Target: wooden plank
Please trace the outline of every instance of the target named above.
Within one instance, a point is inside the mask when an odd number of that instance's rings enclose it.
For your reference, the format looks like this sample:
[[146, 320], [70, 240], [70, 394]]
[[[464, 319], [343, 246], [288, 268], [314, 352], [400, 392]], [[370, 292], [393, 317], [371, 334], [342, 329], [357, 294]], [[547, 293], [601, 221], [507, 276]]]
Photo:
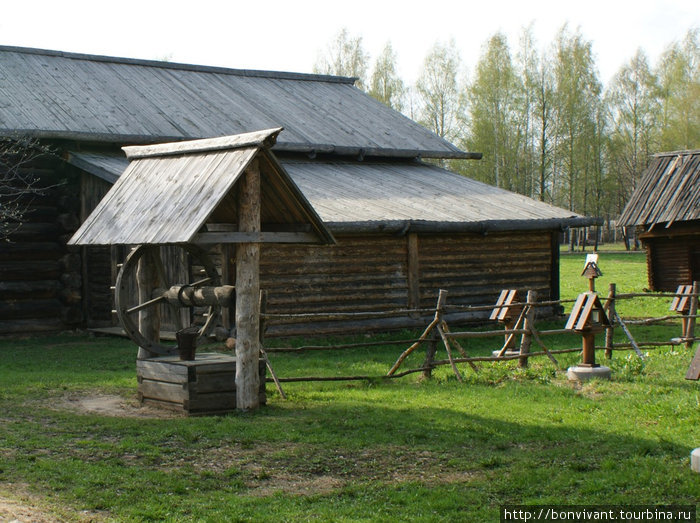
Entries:
[[176, 383], [186, 383], [188, 380], [188, 367], [172, 365], [165, 363], [146, 360], [137, 360], [137, 377], [141, 377], [145, 379]]
[[685, 377], [686, 380], [692, 380], [696, 381], [700, 379], [700, 347], [698, 347], [692, 360], [688, 370]]
[[183, 404], [183, 402], [189, 398], [190, 392], [185, 384], [172, 383], [159, 381], [155, 381], [148, 379], [143, 379], [138, 387], [139, 393], [145, 398], [147, 398]]
[[587, 294], [585, 303], [576, 325], [575, 330], [583, 330], [590, 322], [590, 315], [596, 302], [597, 296], [593, 294]]
[[679, 285], [676, 291], [676, 295], [673, 299], [671, 303], [670, 310], [678, 312], [686, 312], [690, 304], [688, 295], [692, 292], [692, 285]]
[[586, 299], [586, 294], [581, 292], [578, 296], [573, 306], [566, 325], [564, 329], [573, 330], [579, 317], [581, 312], [581, 308], [583, 304]]
[[197, 373], [197, 379], [193, 386], [193, 390], [196, 390], [197, 395], [205, 394], [215, 392], [224, 392], [228, 391], [235, 392], [236, 388], [235, 383], [235, 372], [231, 372], [210, 374], [203, 374]]

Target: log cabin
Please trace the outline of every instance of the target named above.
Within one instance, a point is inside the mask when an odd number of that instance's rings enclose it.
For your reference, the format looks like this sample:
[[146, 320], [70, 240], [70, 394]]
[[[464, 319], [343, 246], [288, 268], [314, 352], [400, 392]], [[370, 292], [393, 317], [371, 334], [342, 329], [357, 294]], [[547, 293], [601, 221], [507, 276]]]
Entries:
[[700, 279], [700, 150], [657, 153], [642, 176], [620, 217], [622, 226], [634, 227], [646, 251], [649, 290], [660, 291], [675, 291], [679, 285], [689, 285]]
[[[118, 264], [126, 254], [128, 246], [76, 247], [65, 244], [128, 165], [120, 147], [232, 135], [275, 127], [284, 127], [271, 151], [336, 238], [336, 246], [280, 245], [264, 246], [261, 257], [261, 287], [267, 290], [269, 313], [368, 312], [432, 307], [441, 288], [449, 291], [449, 304], [466, 305], [494, 303], [503, 287], [536, 291], [542, 300], [559, 298], [559, 236], [563, 229], [594, 224], [595, 220], [457, 175], [437, 163], [455, 159], [478, 159], [481, 155], [463, 151], [359, 90], [353, 78], [294, 73], [244, 70], [0, 46], [0, 137], [29, 137], [51, 147], [54, 153], [25, 166], [47, 189], [32, 200], [29, 211], [8, 242], [0, 246], [0, 334], [76, 328], [103, 328], [115, 325], [111, 291]], [[296, 320], [269, 325], [271, 334], [299, 334], [347, 329], [347, 322], [312, 323]], [[355, 327], [384, 329], [415, 326], [423, 319], [408, 315], [363, 321]], [[216, 251], [223, 274], [230, 275], [231, 248], [221, 245]], [[173, 256], [172, 263], [187, 266], [191, 261]], [[469, 314], [455, 313], [454, 319], [470, 319]]]

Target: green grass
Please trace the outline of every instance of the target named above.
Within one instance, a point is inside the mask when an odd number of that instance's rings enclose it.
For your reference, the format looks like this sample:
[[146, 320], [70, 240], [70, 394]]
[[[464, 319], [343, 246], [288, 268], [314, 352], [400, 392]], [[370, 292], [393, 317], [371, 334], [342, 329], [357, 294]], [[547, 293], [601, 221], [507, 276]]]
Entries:
[[[255, 413], [199, 418], [136, 418], [103, 416], [70, 410], [70, 400], [87, 395], [114, 394], [132, 402], [135, 395], [135, 348], [125, 340], [62, 335], [0, 341], [0, 495], [30, 494], [61, 520], [97, 518], [124, 521], [497, 521], [502, 504], [696, 504], [700, 499], [700, 482], [689, 466], [689, 452], [700, 445], [700, 392], [697, 384], [683, 379], [693, 351], [683, 348], [654, 350], [644, 362], [629, 352], [616, 353], [610, 363], [614, 379], [575, 387], [545, 358], [534, 359], [528, 369], [517, 369], [515, 363], [482, 364], [478, 374], [460, 365], [466, 383], [460, 384], [447, 366], [436, 370], [432, 380], [420, 381], [417, 374], [389, 381], [284, 384], [289, 399], [283, 402], [268, 383], [268, 405]], [[328, 352], [271, 355], [279, 375], [383, 375], [404, 347], [381, 345], [382, 340], [415, 337], [415, 331], [374, 337], [361, 336], [333, 341], [377, 340], [377, 347]], [[639, 263], [639, 255], [620, 254], [614, 264], [601, 254], [602, 280], [619, 269], [618, 288], [639, 291], [643, 287], [629, 279]], [[567, 292], [573, 297], [587, 285], [579, 276], [583, 258], [562, 256], [562, 274], [565, 281], [579, 277]], [[668, 339], [679, 334], [676, 325], [634, 329], [635, 335]], [[487, 355], [493, 348], [493, 339], [464, 344], [471, 355]], [[550, 349], [577, 346], [574, 336], [547, 337]], [[578, 361], [576, 353], [558, 357], [563, 368]], [[404, 366], [419, 366], [424, 355], [416, 351]]]

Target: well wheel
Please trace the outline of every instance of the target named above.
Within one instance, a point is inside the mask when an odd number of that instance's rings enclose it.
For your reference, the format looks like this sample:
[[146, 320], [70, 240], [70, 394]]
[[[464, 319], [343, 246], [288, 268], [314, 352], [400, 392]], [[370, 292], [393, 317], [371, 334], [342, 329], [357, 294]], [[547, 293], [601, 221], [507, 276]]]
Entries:
[[[186, 306], [176, 306], [165, 299], [165, 292], [175, 284], [185, 287], [196, 287], [204, 285], [218, 285], [220, 278], [217, 270], [206, 251], [194, 245], [177, 245], [176, 248], [181, 249], [188, 255], [193, 264], [200, 265], [203, 269], [202, 279], [184, 285], [181, 281], [169, 281], [161, 256], [161, 245], [140, 245], [131, 251], [122, 265], [116, 278], [115, 291], [115, 307], [120, 322], [127, 336], [148, 352], [160, 355], [168, 355], [176, 352], [177, 345], [165, 345], [161, 343], [161, 336], [151, 336], [139, 330], [139, 312], [144, 311], [163, 310], [162, 307], [168, 307], [174, 317], [176, 330], [187, 327], [189, 323], [183, 316]], [[136, 292], [138, 279], [137, 271], [142, 260], [150, 265], [153, 269], [152, 287], [147, 298], [138, 298], [144, 294]], [[204, 324], [200, 326], [198, 343], [203, 340], [216, 325], [216, 319], [220, 317], [221, 305], [209, 305]], [[189, 317], [189, 309], [185, 312]]]

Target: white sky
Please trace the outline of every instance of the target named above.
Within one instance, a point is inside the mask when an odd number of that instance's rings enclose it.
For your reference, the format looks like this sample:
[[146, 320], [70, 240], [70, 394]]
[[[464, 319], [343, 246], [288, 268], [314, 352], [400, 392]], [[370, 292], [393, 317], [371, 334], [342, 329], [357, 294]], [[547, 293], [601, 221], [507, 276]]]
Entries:
[[344, 26], [352, 36], [362, 36], [364, 47], [373, 61], [388, 40], [398, 54], [399, 73], [408, 84], [415, 81], [425, 56], [434, 43], [454, 38], [467, 70], [472, 70], [487, 39], [499, 30], [505, 32], [514, 53], [522, 27], [532, 22], [539, 45], [549, 45], [565, 22], [573, 31], [579, 28], [584, 38], [592, 41], [602, 82], [607, 83], [621, 65], [629, 60], [640, 46], [646, 51], [653, 65], [668, 44], [682, 38], [691, 27], [700, 27], [700, 2], [696, 0], [426, 0], [350, 0], [343, 2], [331, 0], [199, 0], [195, 2], [151, 0], [108, 2], [97, 0], [4, 0], [0, 5], [0, 44], [146, 59], [167, 59], [171, 61], [236, 68], [310, 72], [318, 54]]

